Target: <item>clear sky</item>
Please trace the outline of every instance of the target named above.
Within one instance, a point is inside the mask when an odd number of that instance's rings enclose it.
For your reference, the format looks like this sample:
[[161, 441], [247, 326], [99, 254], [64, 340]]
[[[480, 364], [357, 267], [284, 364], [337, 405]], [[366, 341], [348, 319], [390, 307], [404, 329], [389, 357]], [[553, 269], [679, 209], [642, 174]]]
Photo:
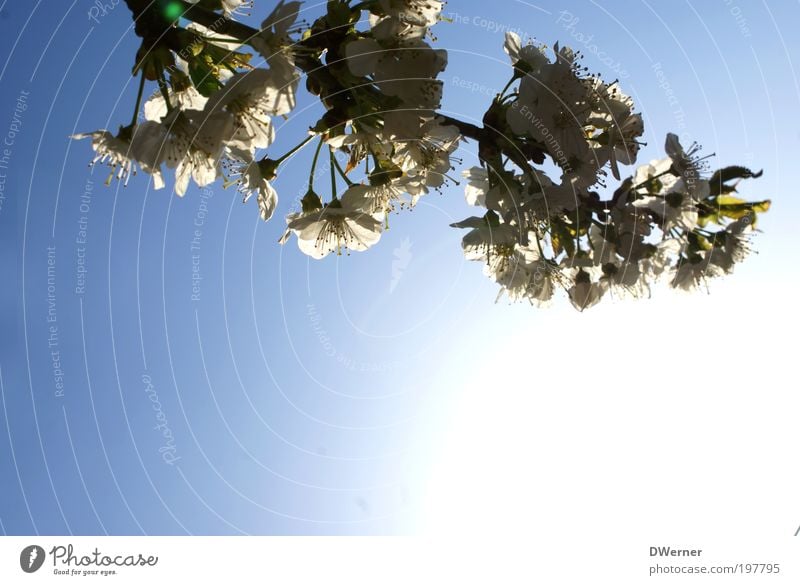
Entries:
[[[502, 45], [505, 30], [581, 49], [589, 68], [619, 82], [645, 116], [647, 145], [639, 160], [661, 157], [667, 131], [701, 142], [719, 166], [741, 163], [765, 171], [762, 179], [742, 185], [747, 199], [772, 198], [773, 210], [762, 218], [755, 254], [727, 279], [692, 297], [658, 289], [652, 301], [610, 302], [579, 315], [563, 301], [547, 310], [495, 301], [496, 287], [461, 256], [460, 233], [447, 225], [472, 214], [458, 186], [429, 196], [412, 212], [395, 217], [379, 245], [366, 253], [314, 261], [277, 241], [305, 188], [310, 152], [294, 158], [275, 183], [281, 199], [277, 216], [267, 224], [231, 190], [191, 188], [183, 200], [151, 188], [145, 175], [104, 187], [105, 171], [86, 167], [92, 155], [88, 142], [69, 142], [67, 135], [129, 123], [137, 89], [129, 74], [138, 44], [124, 2], [90, 17], [90, 0], [0, 2], [0, 140], [7, 140], [0, 167], [0, 259], [3, 275], [0, 350], [0, 528], [7, 534], [376, 534], [427, 531], [515, 531], [528, 526], [566, 534], [582, 523], [673, 531], [688, 523], [698, 531], [780, 533], [800, 524], [800, 476], [796, 463], [798, 397], [792, 366], [797, 310], [796, 180], [800, 95], [797, 2], [594, 2], [452, 1], [444, 10], [450, 21], [437, 25], [438, 46], [449, 50], [444, 111], [476, 122], [510, 73]], [[294, 115], [279, 123], [276, 155], [293, 146], [323, 109], [304, 94]], [[477, 163], [474, 143], [461, 148], [464, 168]], [[252, 24], [271, 10], [273, 2], [256, 0]], [[320, 7], [307, 3], [309, 21]]]

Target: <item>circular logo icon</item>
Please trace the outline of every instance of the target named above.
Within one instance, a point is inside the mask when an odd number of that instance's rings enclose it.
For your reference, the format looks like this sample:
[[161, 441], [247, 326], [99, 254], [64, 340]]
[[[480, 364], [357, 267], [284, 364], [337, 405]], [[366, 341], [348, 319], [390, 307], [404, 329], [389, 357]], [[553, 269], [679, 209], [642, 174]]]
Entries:
[[23, 549], [20, 555], [20, 565], [22, 570], [27, 573], [33, 573], [40, 569], [45, 560], [45, 552], [43, 548], [37, 545], [30, 545]]

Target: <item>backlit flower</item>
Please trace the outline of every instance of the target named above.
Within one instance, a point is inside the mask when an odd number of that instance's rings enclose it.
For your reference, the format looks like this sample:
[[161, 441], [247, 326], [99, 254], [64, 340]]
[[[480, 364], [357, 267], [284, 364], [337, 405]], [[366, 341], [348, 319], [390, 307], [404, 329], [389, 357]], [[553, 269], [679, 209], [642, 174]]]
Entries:
[[383, 228], [382, 216], [367, 213], [355, 206], [351, 193], [345, 192], [341, 198], [334, 200], [318, 210], [296, 216], [288, 223], [287, 231], [292, 232], [297, 236], [298, 246], [302, 252], [316, 259], [322, 259], [333, 251], [340, 255], [345, 251], [364, 251], [379, 241]]

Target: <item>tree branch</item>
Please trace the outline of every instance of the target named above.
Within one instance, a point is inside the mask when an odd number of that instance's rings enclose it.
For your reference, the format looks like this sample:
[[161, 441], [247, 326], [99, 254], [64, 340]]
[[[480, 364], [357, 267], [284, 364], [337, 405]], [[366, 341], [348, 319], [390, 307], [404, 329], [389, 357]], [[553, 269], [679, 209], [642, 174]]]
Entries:
[[473, 124], [442, 114], [437, 114], [437, 116], [443, 119], [446, 124], [454, 126], [458, 128], [460, 133], [464, 136], [479, 142], [481, 140], [485, 137], [486, 132], [485, 128], [481, 128]]

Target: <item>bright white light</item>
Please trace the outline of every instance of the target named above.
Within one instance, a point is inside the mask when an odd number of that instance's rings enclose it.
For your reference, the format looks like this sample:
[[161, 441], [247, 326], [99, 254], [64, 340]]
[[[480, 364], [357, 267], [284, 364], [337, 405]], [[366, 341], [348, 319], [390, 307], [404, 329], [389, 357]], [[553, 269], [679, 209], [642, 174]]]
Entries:
[[662, 290], [659, 299], [599, 307], [583, 314], [557, 310], [524, 312], [500, 307], [487, 321], [506, 314], [510, 331], [523, 331], [512, 338], [468, 339], [443, 366], [444, 376], [463, 386], [455, 390], [450, 424], [445, 428], [431, 476], [420, 521], [424, 534], [526, 539], [552, 554], [561, 554], [552, 543], [586, 537], [618, 540], [674, 537], [682, 542], [713, 534], [780, 534], [799, 519], [788, 517], [800, 479], [796, 466], [786, 464], [796, 458], [796, 413], [800, 411], [800, 401], [791, 370], [794, 350], [778, 330], [797, 332], [798, 313], [778, 304], [753, 306], [754, 300], [764, 301], [764, 292], [717, 282], [714, 295], [682, 295]]

